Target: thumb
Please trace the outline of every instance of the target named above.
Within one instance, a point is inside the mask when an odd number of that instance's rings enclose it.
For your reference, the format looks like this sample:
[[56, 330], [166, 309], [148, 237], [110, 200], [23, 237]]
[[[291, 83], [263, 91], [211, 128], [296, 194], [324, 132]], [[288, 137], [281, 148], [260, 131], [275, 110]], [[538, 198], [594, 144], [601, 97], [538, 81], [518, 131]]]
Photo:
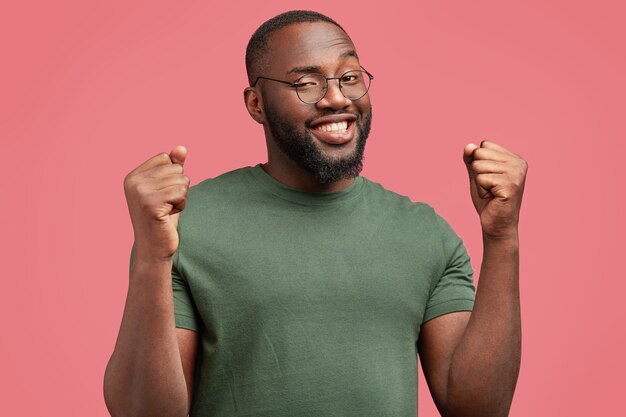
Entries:
[[183, 166], [187, 155], [187, 150], [184, 146], [180, 145], [179, 145], [175, 147], [174, 147], [172, 151], [170, 152], [169, 156], [172, 162], [173, 163], [177, 163]]
[[477, 145], [471, 143], [466, 145], [464, 149], [463, 158], [468, 172], [470, 184], [470, 192], [472, 195], [476, 195], [482, 199], [490, 198], [491, 196], [490, 191], [477, 184], [476, 179], [476, 173], [472, 167], [472, 163], [474, 160], [474, 151], [479, 148]]
[[471, 181], [475, 177], [475, 173], [471, 165], [474, 159], [473, 155], [475, 150], [478, 149], [478, 146], [474, 144], [470, 143], [465, 146], [463, 154], [463, 159], [469, 174]]

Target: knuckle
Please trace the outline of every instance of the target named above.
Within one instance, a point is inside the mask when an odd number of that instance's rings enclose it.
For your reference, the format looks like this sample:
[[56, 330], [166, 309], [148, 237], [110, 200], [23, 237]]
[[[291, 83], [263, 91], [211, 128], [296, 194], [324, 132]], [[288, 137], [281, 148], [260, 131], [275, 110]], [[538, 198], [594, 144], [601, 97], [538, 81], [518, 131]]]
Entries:
[[528, 162], [526, 160], [522, 159], [520, 159], [520, 164], [523, 171], [523, 172], [527, 172], [528, 168]]
[[133, 180], [133, 176], [131, 174], [127, 174], [124, 178], [123, 182], [124, 188], [128, 190], [129, 189], [132, 187]]
[[138, 177], [140, 173], [136, 172], [136, 168], [127, 173], [123, 180], [126, 182], [132, 182]]
[[135, 193], [141, 196], [145, 195], [147, 190], [145, 184], [141, 183], [137, 183], [139, 184], [136, 184], [132, 187]]

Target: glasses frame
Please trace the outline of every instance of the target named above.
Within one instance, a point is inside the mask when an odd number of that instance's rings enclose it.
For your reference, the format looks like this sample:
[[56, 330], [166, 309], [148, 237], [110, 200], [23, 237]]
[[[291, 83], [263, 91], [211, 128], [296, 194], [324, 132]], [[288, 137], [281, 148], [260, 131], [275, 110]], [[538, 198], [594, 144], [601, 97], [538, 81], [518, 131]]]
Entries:
[[[360, 71], [360, 70], [351, 70], [347, 71], [338, 77], [324, 77], [326, 81], [326, 85], [324, 94], [316, 101], [312, 102], [304, 101], [300, 96], [298, 91], [298, 87], [302, 78], [312, 75], [310, 74], [306, 74], [296, 80], [292, 82], [288, 81], [275, 79], [262, 76], [258, 76], [255, 81], [250, 87], [254, 87], [260, 79], [263, 79], [282, 83], [290, 86], [296, 89], [296, 93], [298, 97], [303, 103], [310, 104], [315, 104], [322, 100], [326, 95], [328, 91], [328, 82], [331, 80], [338, 80], [340, 90], [345, 97], [352, 101], [358, 100], [367, 94], [371, 85], [371, 82], [375, 77], [362, 66], [360, 65], [361, 70], [367, 74], [370, 81], [366, 90], [364, 94], [357, 98], [352, 99], [345, 96], [341, 87], [341, 79], [347, 74], [354, 71]], [[315, 74], [324, 75], [319, 73], [313, 73]]]

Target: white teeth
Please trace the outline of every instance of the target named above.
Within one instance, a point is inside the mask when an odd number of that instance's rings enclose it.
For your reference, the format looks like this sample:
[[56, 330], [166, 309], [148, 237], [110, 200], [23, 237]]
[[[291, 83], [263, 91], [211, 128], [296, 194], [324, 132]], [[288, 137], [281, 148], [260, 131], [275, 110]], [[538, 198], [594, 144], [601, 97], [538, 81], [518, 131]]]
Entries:
[[345, 132], [347, 129], [348, 122], [346, 121], [341, 121], [343, 122], [333, 123], [328, 123], [319, 125], [316, 129], [319, 130], [329, 132]]

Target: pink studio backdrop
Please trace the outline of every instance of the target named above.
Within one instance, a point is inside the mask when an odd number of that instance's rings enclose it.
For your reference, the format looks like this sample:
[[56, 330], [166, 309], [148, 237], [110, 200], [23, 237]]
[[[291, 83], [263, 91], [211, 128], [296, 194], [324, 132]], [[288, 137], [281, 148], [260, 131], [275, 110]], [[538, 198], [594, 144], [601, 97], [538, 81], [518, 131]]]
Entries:
[[[477, 270], [481, 259], [480, 227], [468, 195], [466, 173], [460, 157], [464, 144], [488, 138], [511, 148], [528, 160], [530, 167], [521, 225], [522, 260], [523, 344], [522, 370], [510, 416], [616, 415], [622, 406], [626, 343], [624, 327], [624, 272], [619, 265], [624, 258], [624, 184], [626, 68], [626, 10], [620, 1], [434, 2], [384, 1], [377, 4], [321, 1], [225, 2], [118, 1], [4, 2], [0, 8], [0, 135], [4, 157], [2, 165], [2, 285], [0, 353], [0, 416], [107, 416], [102, 393], [103, 373], [117, 335], [126, 295], [132, 231], [121, 184], [126, 173], [154, 154], [184, 143], [190, 152], [185, 169], [194, 184], [228, 170], [265, 161], [263, 131], [246, 115], [241, 94], [245, 85], [244, 50], [250, 35], [263, 20], [292, 8], [314, 8], [340, 21], [355, 41], [364, 66], [376, 76], [371, 89], [374, 118], [363, 174], [389, 188], [435, 206], [464, 239]], [[420, 416], [437, 416], [424, 380], [420, 377]]]

